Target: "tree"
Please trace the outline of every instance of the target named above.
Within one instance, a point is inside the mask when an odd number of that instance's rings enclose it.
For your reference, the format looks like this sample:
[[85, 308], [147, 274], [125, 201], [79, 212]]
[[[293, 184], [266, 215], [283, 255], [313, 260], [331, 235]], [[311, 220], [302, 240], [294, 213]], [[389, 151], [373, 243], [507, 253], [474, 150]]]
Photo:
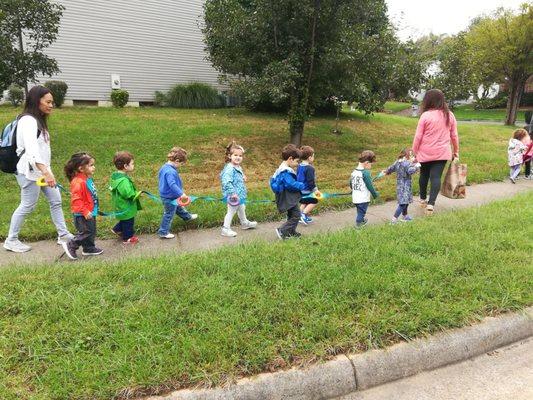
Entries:
[[60, 20], [64, 6], [48, 0], [0, 0], [0, 9], [3, 13], [4, 18], [0, 27], [0, 45], [5, 46], [5, 51], [0, 58], [0, 81], [9, 81], [9, 83], [15, 83], [25, 88], [26, 94], [28, 90], [28, 82], [36, 82], [37, 75], [51, 75], [60, 71], [56, 61], [44, 54], [43, 50], [51, 45], [57, 38]]
[[473, 65], [477, 70], [493, 79], [498, 78], [506, 82], [509, 88], [505, 124], [510, 125], [515, 124], [517, 111], [527, 78], [533, 73], [533, 4], [523, 4], [518, 14], [514, 14], [512, 11], [501, 8], [496, 11], [493, 16], [478, 18], [471, 27], [466, 37], [472, 52]]
[[476, 81], [468, 44], [467, 44], [464, 32], [457, 35], [446, 39], [441, 44], [437, 56], [440, 70], [432, 80], [432, 86], [441, 89], [452, 107], [455, 101], [468, 99], [477, 89], [479, 85]]
[[387, 70], [390, 63], [387, 58], [390, 50], [388, 43], [389, 27], [384, 0], [206, 0], [204, 7], [205, 26], [203, 30], [210, 60], [215, 67], [223, 73], [248, 102], [258, 102], [267, 99], [276, 104], [287, 107], [291, 142], [300, 145], [306, 118], [316, 105], [328, 97], [335, 96], [350, 101], [357, 101], [358, 107], [367, 112], [375, 111], [382, 102]]
[[412, 41], [404, 43], [398, 42], [394, 59], [392, 73], [389, 80], [389, 91], [395, 98], [402, 99], [408, 97], [409, 91], [419, 91], [425, 85], [426, 81], [425, 72], [431, 59], [422, 52], [420, 48]]

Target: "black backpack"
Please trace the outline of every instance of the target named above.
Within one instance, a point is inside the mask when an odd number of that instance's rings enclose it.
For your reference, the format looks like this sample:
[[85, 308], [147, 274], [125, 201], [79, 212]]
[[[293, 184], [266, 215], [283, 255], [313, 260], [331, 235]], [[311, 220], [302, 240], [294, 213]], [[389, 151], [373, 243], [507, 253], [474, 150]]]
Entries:
[[[17, 170], [17, 165], [20, 158], [24, 154], [25, 150], [21, 152], [20, 156], [16, 154], [17, 146], [17, 130], [19, 119], [23, 116], [21, 115], [6, 126], [3, 131], [0, 140], [0, 171], [7, 173], [15, 173]], [[42, 130], [38, 130], [37, 135], [37, 139], [40, 135]]]

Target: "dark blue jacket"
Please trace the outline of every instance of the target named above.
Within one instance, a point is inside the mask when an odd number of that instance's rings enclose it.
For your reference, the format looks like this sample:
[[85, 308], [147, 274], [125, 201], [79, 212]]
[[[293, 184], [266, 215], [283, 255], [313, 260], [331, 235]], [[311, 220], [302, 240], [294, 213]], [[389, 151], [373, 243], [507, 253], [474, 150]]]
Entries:
[[303, 194], [309, 194], [315, 191], [317, 188], [315, 180], [315, 169], [312, 165], [308, 164], [299, 164], [297, 171], [297, 178], [298, 182], [304, 183], [304, 188], [302, 191]]

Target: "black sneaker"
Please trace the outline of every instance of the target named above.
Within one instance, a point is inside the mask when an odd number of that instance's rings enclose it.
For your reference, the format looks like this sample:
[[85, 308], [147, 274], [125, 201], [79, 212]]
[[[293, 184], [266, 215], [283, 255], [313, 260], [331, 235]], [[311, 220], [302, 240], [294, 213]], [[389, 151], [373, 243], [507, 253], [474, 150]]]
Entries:
[[77, 260], [78, 258], [76, 252], [76, 250], [71, 240], [67, 242], [62, 242], [61, 244], [63, 248], [66, 255], [72, 260]]
[[361, 228], [365, 226], [366, 224], [367, 226], [368, 220], [366, 219], [364, 219], [364, 221], [356, 223], [356, 228]]
[[103, 253], [103, 249], [102, 249], [95, 247], [94, 248], [87, 250], [83, 250], [82, 253], [83, 256], [95, 256], [99, 255]]

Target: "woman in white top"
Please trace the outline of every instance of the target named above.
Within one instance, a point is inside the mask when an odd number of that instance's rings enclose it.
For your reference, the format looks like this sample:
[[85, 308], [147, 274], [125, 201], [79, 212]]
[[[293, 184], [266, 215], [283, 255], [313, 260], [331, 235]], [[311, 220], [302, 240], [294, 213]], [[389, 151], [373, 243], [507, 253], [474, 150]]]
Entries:
[[[21, 203], [12, 215], [8, 236], [3, 245], [5, 249], [15, 252], [24, 252], [29, 251], [31, 247], [21, 242], [18, 237], [26, 216], [34, 210], [41, 192], [45, 195], [50, 205], [51, 216], [58, 233], [58, 242], [67, 241], [73, 237], [69, 232], [66, 226], [61, 203], [61, 195], [50, 167], [51, 159], [50, 137], [47, 126], [47, 119], [53, 108], [53, 97], [49, 90], [42, 86], [35, 86], [29, 92], [26, 99], [24, 111], [19, 118], [17, 130], [17, 154], [20, 158], [15, 175], [21, 190]], [[35, 182], [43, 176], [48, 186], [40, 187]]]

